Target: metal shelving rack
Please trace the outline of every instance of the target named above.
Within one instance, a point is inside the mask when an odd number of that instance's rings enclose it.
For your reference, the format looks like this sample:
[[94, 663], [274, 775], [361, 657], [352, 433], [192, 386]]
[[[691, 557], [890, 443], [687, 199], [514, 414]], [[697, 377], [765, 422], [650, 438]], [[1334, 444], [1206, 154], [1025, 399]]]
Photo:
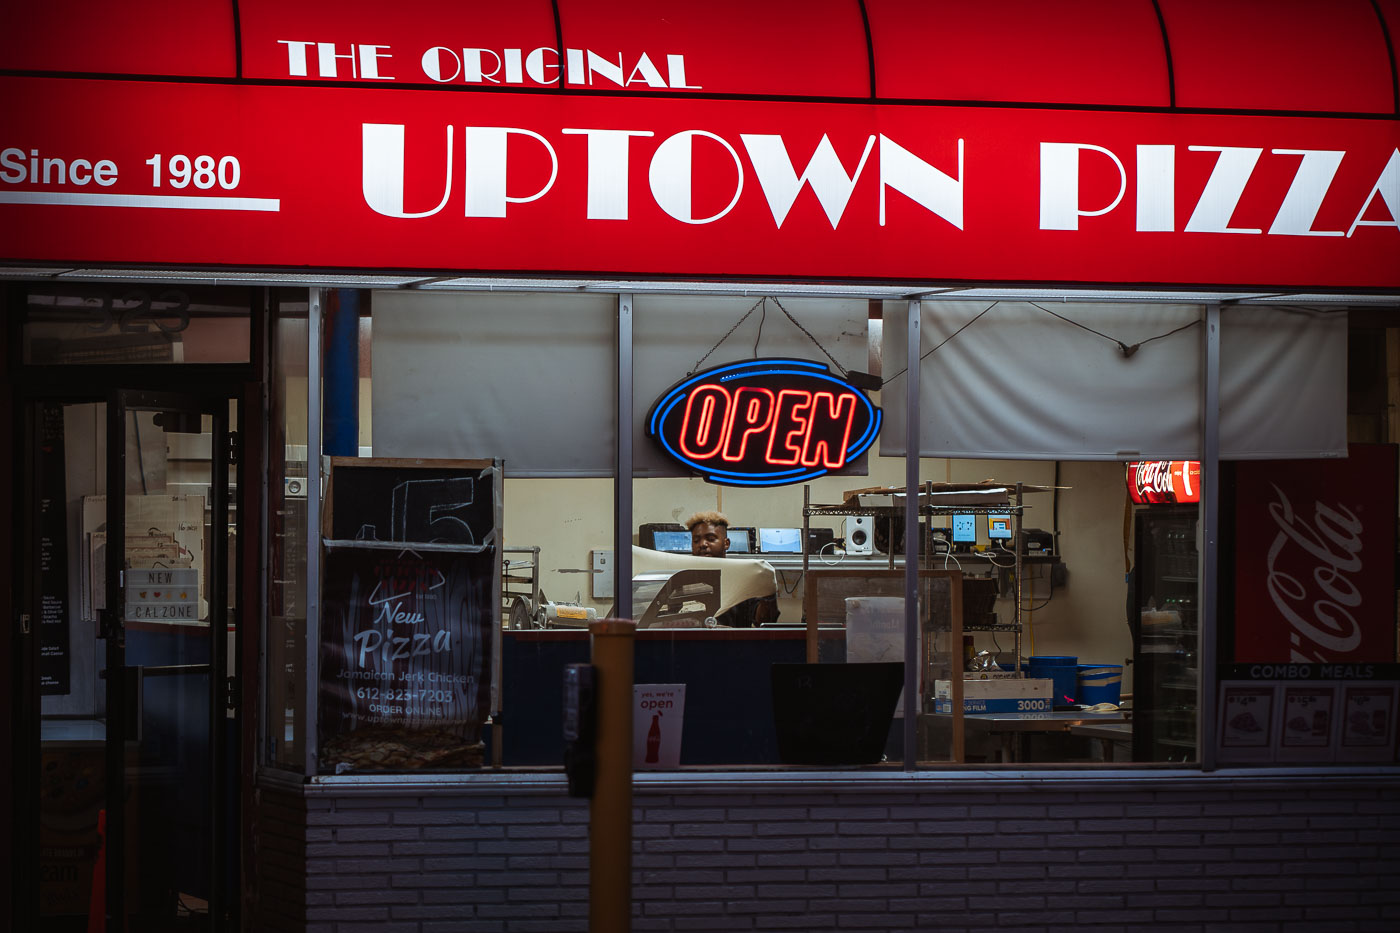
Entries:
[[[1012, 542], [1013, 603], [1012, 622], [1005, 624], [967, 623], [965, 619], [961, 631], [1006, 633], [1014, 635], [1016, 664], [1019, 673], [1022, 656], [1022, 637], [1023, 571], [1026, 560], [1021, 547], [1022, 516], [1025, 508], [1023, 483], [1005, 485], [1008, 490], [1015, 489], [1012, 502], [994, 505], [944, 505], [920, 504], [918, 514], [923, 519], [957, 513], [983, 516], [993, 514], [1011, 514], [1013, 523]], [[844, 503], [829, 505], [812, 504], [810, 486], [804, 485], [802, 569], [804, 576], [809, 568], [809, 555], [806, 545], [812, 516], [839, 517], [862, 516], [904, 518], [904, 506], [895, 504], [897, 498], [906, 493], [901, 489], [888, 490], [890, 506], [852, 506]], [[925, 522], [925, 538], [919, 557], [922, 569], [936, 569], [929, 564], [933, 556], [932, 524]], [[981, 560], [995, 567], [1006, 567], [988, 558], [971, 553], [954, 557], [959, 562], [970, 559]], [[920, 487], [920, 495], [931, 503], [934, 497], [933, 483], [929, 482]], [[896, 569], [895, 547], [889, 547], [888, 569]]]

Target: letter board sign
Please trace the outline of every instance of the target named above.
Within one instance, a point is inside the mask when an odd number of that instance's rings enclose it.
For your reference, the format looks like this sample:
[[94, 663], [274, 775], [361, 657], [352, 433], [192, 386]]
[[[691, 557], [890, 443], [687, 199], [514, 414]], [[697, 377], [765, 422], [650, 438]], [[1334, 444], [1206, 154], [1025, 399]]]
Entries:
[[768, 358], [729, 364], [691, 375], [662, 395], [647, 415], [646, 432], [671, 458], [711, 483], [740, 486], [775, 486], [802, 482], [842, 469], [869, 449], [880, 431], [882, 414], [866, 395], [819, 362]]

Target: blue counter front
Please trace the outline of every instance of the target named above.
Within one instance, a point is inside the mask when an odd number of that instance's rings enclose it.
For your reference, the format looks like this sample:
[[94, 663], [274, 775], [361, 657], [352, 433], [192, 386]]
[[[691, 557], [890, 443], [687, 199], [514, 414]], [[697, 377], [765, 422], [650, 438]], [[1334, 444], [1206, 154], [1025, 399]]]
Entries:
[[[805, 660], [806, 631], [799, 628], [775, 629], [644, 629], [636, 635], [634, 683], [686, 684], [686, 695], [681, 757], [682, 765], [773, 764], [779, 763], [770, 687], [770, 668], [773, 663], [797, 663]], [[565, 664], [589, 661], [589, 637], [585, 631], [547, 630], [503, 632], [502, 763], [506, 766], [562, 765], [562, 677]], [[819, 631], [819, 660], [824, 663], [845, 660], [844, 629]]]

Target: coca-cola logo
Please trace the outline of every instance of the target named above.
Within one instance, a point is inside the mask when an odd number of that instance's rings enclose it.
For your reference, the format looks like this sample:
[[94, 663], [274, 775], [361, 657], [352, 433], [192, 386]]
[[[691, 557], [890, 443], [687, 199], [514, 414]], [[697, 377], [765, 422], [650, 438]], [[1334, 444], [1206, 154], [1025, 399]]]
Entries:
[[1142, 461], [1128, 463], [1126, 480], [1130, 497], [1136, 504], [1181, 503], [1198, 502], [1200, 498], [1200, 465], [1198, 461]]
[[[1361, 646], [1362, 630], [1353, 612], [1362, 606], [1362, 592], [1353, 580], [1362, 573], [1363, 524], [1359, 516], [1341, 504], [1330, 506], [1315, 499], [1311, 524], [1294, 510], [1288, 497], [1278, 485], [1271, 484], [1278, 498], [1267, 509], [1278, 530], [1267, 552], [1267, 590], [1275, 608], [1289, 623], [1290, 660], [1296, 662], [1325, 662], [1342, 660]], [[1311, 571], [1296, 575], [1282, 568], [1291, 561], [1312, 565]]]

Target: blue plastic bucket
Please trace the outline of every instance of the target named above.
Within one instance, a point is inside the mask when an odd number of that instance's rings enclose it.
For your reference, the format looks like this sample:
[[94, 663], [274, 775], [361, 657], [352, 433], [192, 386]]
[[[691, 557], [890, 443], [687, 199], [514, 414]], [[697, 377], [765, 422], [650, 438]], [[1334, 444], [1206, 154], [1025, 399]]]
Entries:
[[1077, 656], [1034, 656], [1029, 658], [1028, 671], [1030, 677], [1051, 679], [1053, 683], [1053, 703], [1057, 705], [1075, 702], [1078, 691], [1078, 671]]
[[1078, 664], [1079, 702], [1091, 705], [1102, 703], [1119, 704], [1121, 698], [1122, 664]]

